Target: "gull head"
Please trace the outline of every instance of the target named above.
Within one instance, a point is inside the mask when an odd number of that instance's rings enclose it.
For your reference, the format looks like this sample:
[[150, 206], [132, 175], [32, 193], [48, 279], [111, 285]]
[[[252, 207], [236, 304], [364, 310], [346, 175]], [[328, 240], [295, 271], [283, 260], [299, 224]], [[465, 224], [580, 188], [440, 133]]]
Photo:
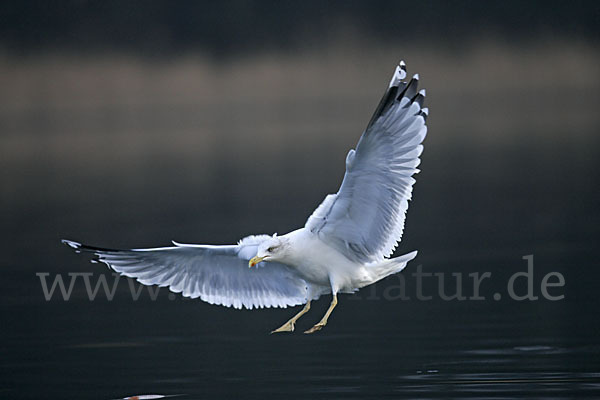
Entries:
[[285, 256], [287, 252], [288, 246], [288, 240], [282, 237], [278, 237], [275, 233], [275, 235], [259, 244], [256, 256], [249, 260], [249, 267], [253, 267], [260, 262], [265, 261], [281, 261]]

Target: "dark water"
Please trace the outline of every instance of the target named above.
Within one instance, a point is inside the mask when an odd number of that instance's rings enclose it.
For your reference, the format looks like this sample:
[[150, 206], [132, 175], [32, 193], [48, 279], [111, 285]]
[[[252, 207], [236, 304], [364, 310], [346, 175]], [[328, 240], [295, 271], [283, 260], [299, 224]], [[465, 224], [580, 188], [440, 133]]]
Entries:
[[[176, 158], [166, 139], [164, 148], [145, 147], [152, 136], [105, 136], [91, 147], [82, 139], [69, 136], [58, 143], [43, 136], [4, 136], [4, 144], [21, 139], [26, 156], [5, 160], [2, 189], [3, 256], [2, 260], [0, 398], [47, 399], [87, 398], [110, 399], [143, 394], [182, 395], [181, 399], [246, 398], [563, 398], [600, 396], [600, 325], [597, 289], [600, 273], [596, 248], [600, 237], [599, 176], [597, 127], [593, 119], [586, 134], [575, 138], [568, 130], [542, 140], [525, 130], [497, 143], [439, 141], [457, 134], [433, 119], [399, 254], [418, 249], [420, 254], [399, 277], [389, 278], [352, 296], [343, 296], [326, 329], [314, 335], [302, 335], [326, 310], [329, 300], [323, 297], [299, 323], [294, 334], [268, 335], [269, 331], [287, 320], [296, 310], [236, 311], [159, 292], [155, 302], [146, 290], [133, 302], [126, 280], [119, 281], [113, 301], [100, 294], [93, 302], [88, 299], [82, 278], [75, 282], [71, 299], [64, 302], [58, 292], [46, 302], [38, 274], [48, 273], [48, 283], [60, 273], [68, 284], [68, 273], [93, 272], [92, 286], [101, 273], [114, 282], [104, 266], [92, 264], [58, 243], [64, 237], [106, 247], [138, 247], [167, 245], [171, 239], [185, 242], [230, 243], [250, 233], [284, 233], [300, 226], [325, 194], [336, 190], [343, 171], [344, 152], [357, 140], [358, 133], [304, 141], [282, 129], [275, 150], [259, 153], [250, 139], [236, 147], [227, 134], [228, 116], [221, 116], [220, 130], [202, 134], [213, 139], [209, 153], [200, 145]], [[446, 295], [457, 291], [452, 273], [460, 273], [464, 297], [474, 297], [471, 273], [492, 274], [480, 285], [481, 300], [443, 300], [435, 277], [424, 279], [423, 293], [433, 298], [419, 301], [414, 274], [420, 267], [424, 273], [444, 273]], [[533, 255], [532, 300], [512, 300], [506, 286], [514, 273], [527, 271], [527, 255]], [[561, 273], [565, 285], [548, 288], [548, 294], [565, 298], [548, 300], [541, 291], [542, 281], [548, 273]], [[59, 117], [36, 111], [32, 126], [50, 122], [55, 135], [61, 135]], [[524, 279], [516, 280], [515, 292], [521, 296], [528, 288]], [[408, 299], [399, 297], [403, 278]], [[180, 120], [173, 117], [163, 124], [177, 124]], [[26, 118], [5, 126], [25, 124]]]
[[312, 336], [301, 335], [269, 336], [266, 331], [287, 316], [280, 312], [258, 312], [258, 316], [210, 309], [196, 304], [164, 304], [125, 306], [46, 307], [45, 315], [37, 321], [54, 325], [43, 333], [24, 332], [8, 340], [13, 348], [3, 376], [12, 382], [4, 388], [6, 397], [41, 398], [113, 398], [142, 393], [187, 394], [186, 398], [259, 398], [285, 395], [292, 398], [374, 398], [406, 396], [421, 398], [527, 398], [532, 397], [565, 398], [584, 394], [597, 397], [600, 377], [594, 357], [599, 349], [590, 333], [569, 333], [553, 330], [556, 321], [540, 321], [544, 315], [521, 312], [512, 313], [495, 310], [467, 310], [462, 307], [419, 307], [418, 313], [411, 314], [411, 307], [382, 306], [376, 303], [362, 304], [343, 301], [327, 332]]
[[[184, 394], [183, 398], [257, 398], [285, 396], [289, 398], [377, 398], [405, 396], [420, 398], [567, 398], [577, 395], [600, 396], [600, 350], [597, 290], [598, 266], [593, 249], [598, 237], [598, 210], [587, 197], [596, 190], [587, 186], [595, 178], [584, 173], [596, 160], [579, 159], [580, 170], [567, 175], [538, 175], [539, 170], [518, 173], [527, 158], [517, 152], [508, 153], [514, 162], [506, 181], [464, 169], [461, 177], [429, 160], [437, 156], [434, 149], [426, 159], [409, 215], [403, 251], [419, 248], [420, 255], [404, 272], [407, 301], [398, 297], [398, 277], [391, 277], [353, 296], [343, 296], [326, 329], [312, 336], [301, 334], [322, 315], [329, 300], [324, 298], [300, 322], [294, 335], [268, 335], [269, 331], [285, 321], [294, 310], [235, 311], [160, 293], [154, 302], [146, 291], [134, 302], [125, 281], [120, 281], [113, 302], [101, 296], [89, 302], [82, 280], [75, 284], [72, 299], [64, 302], [58, 294], [46, 303], [36, 272], [62, 273], [84, 271], [109, 275], [103, 266], [88, 264], [83, 256], [75, 255], [58, 244], [59, 236], [106, 238], [106, 246], [139, 235], [132, 245], [150, 244], [168, 217], [177, 220], [164, 228], [171, 232], [182, 226], [182, 236], [196, 234], [200, 240], [211, 237], [198, 220], [178, 215], [179, 202], [154, 209], [152, 193], [131, 191], [118, 201], [125, 210], [119, 212], [92, 195], [80, 211], [61, 202], [40, 204], [33, 210], [15, 208], [20, 218], [8, 215], [7, 226], [19, 238], [5, 268], [3, 297], [2, 398], [82, 398], [109, 399], [138, 394]], [[437, 282], [424, 281], [423, 294], [433, 295], [432, 300], [417, 300], [413, 275], [420, 264], [425, 272], [462, 272], [464, 295], [473, 296], [469, 273], [491, 271], [492, 277], [480, 286], [485, 300], [445, 301], [437, 295]], [[302, 222], [306, 215], [280, 212], [306, 200], [290, 199], [291, 204], [261, 211], [240, 224], [231, 216], [215, 235], [234, 238], [245, 234], [244, 225], [255, 223], [280, 227]], [[523, 255], [534, 254], [534, 287], [537, 300], [511, 301], [505, 288], [512, 273], [528, 270]], [[549, 272], [560, 272], [566, 281], [563, 287], [549, 289], [550, 294], [566, 296], [553, 302], [540, 296], [541, 279]], [[540, 165], [548, 169], [554, 154], [547, 149]], [[131, 212], [131, 224], [113, 222]], [[469, 158], [461, 151], [463, 164], [475, 163], [479, 157]], [[448, 273], [447, 294], [457, 289]], [[520, 295], [527, 289], [522, 281], [514, 289]], [[185, 187], [176, 187], [174, 193], [185, 193]], [[504, 296], [497, 302], [492, 296], [497, 292]], [[444, 156], [459, 158], [449, 149]]]

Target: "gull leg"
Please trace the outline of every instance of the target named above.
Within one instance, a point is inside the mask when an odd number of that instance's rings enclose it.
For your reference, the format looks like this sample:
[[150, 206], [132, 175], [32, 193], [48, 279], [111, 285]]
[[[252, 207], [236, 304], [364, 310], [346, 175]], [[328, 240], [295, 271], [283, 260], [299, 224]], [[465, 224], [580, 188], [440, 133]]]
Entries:
[[328, 318], [337, 304], [337, 294], [334, 293], [333, 296], [330, 306], [325, 314], [321, 320], [310, 329], [304, 332], [304, 333], [308, 334], [313, 333], [320, 330], [327, 324]]
[[310, 310], [310, 305], [311, 301], [309, 300], [301, 311], [294, 316], [288, 321], [280, 327], [277, 329], [272, 331], [271, 334], [273, 333], [286, 332], [293, 332], [295, 323], [300, 317]]

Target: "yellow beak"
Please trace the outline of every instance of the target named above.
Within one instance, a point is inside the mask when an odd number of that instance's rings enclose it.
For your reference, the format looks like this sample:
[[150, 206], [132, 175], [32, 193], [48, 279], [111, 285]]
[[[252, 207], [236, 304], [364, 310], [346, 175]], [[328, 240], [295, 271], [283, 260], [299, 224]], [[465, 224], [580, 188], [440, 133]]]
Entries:
[[260, 257], [256, 256], [249, 260], [249, 268], [253, 267], [257, 264], [265, 259], [267, 257]]

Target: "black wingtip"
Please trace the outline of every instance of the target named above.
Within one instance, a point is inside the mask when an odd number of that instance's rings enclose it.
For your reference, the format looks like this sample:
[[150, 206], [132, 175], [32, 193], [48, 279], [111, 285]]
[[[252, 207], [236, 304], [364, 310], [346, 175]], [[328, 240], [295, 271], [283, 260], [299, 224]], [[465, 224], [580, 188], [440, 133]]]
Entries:
[[[367, 126], [368, 131], [374, 123], [393, 106], [395, 102], [400, 101], [405, 97], [406, 97], [408, 101], [403, 107], [407, 107], [416, 102], [422, 109], [425, 99], [425, 90], [418, 91], [419, 78], [419, 74], [414, 74], [408, 83], [395, 78], [398, 73], [398, 67], [402, 72], [402, 80], [406, 75], [406, 66], [402, 59], [399, 63], [391, 83], [377, 107]], [[426, 120], [427, 115], [425, 112], [423, 116]]]
[[86, 245], [81, 243], [69, 240], [63, 239], [62, 238], [61, 242], [66, 245], [72, 248], [79, 253], [83, 252], [87, 252], [96, 253], [101, 252], [105, 253], [110, 252], [119, 252], [123, 250], [121, 250], [104, 248]]
[[417, 93], [418, 84], [419, 78], [418, 74], [415, 74], [404, 89], [399, 94], [397, 98], [398, 98], [399, 101], [402, 97], [407, 97], [411, 100]]
[[77, 253], [81, 253], [82, 244], [74, 241], [63, 239], [60, 242], [71, 248]]
[[398, 86], [393, 86], [388, 89], [378, 105], [372, 117], [367, 126], [367, 129], [383, 114], [391, 107], [397, 95], [399, 89]]
[[402, 60], [401, 60], [398, 65], [402, 71], [403, 71], [405, 75], [407, 71], [405, 62]]
[[424, 102], [426, 94], [426, 93], [425, 89], [423, 89], [420, 91], [413, 97], [412, 98], [410, 102], [419, 104], [420, 109], [422, 107], [423, 107]]
[[77, 242], [65, 239], [62, 239], [61, 242], [62, 243], [72, 248], [77, 250], [81, 248], [82, 246], [82, 244]]
[[427, 121], [429, 111], [428, 108], [422, 108], [422, 109], [418, 111], [416, 115], [422, 116], [424, 120]]

